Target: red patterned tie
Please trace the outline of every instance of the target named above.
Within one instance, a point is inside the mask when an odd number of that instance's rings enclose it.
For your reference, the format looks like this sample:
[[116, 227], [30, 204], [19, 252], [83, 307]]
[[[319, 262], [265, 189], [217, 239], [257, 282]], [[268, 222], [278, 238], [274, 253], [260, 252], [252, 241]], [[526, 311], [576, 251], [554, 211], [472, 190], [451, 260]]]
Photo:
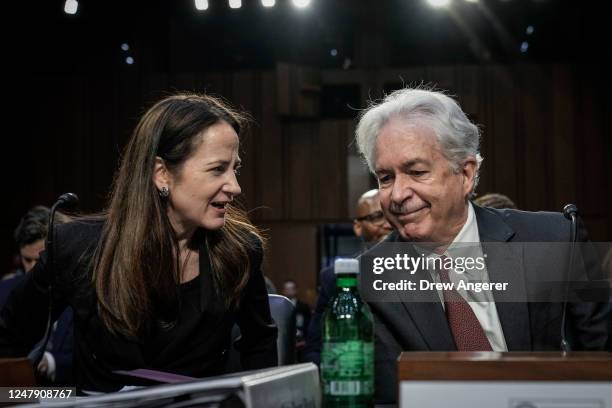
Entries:
[[[492, 351], [492, 348], [485, 334], [483, 329], [468, 302], [453, 288], [452, 290], [444, 290], [443, 294], [447, 319], [456, 345], [459, 351]], [[451, 283], [447, 269], [439, 270], [441, 282], [447, 284]]]

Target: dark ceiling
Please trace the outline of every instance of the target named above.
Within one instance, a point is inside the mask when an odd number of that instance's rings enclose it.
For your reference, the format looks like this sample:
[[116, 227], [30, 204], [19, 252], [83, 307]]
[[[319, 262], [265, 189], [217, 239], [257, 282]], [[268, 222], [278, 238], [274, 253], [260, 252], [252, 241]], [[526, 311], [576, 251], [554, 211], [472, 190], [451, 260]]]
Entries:
[[[242, 9], [230, 9], [226, 0], [209, 0], [210, 8], [204, 12], [196, 10], [193, 0], [155, 1], [80, 0], [77, 15], [68, 15], [63, 12], [64, 0], [44, 1], [22, 12], [18, 45], [28, 72], [87, 73], [120, 69], [170, 72], [228, 69], [269, 69], [278, 61], [330, 68], [357, 68], [367, 66], [393, 67], [428, 64], [541, 62], [600, 63], [609, 48], [604, 2], [544, 0], [481, 0], [477, 3], [453, 0], [452, 9], [434, 9], [423, 0], [313, 0], [308, 9], [298, 10], [287, 0], [278, 0], [275, 8], [263, 8], [259, 0], [243, 0]], [[523, 42], [529, 43], [526, 52], [519, 51]], [[124, 60], [130, 55], [135, 63], [129, 66]], [[120, 48], [126, 42], [130, 48], [127, 52]], [[526, 33], [529, 26], [533, 27], [533, 34]]]

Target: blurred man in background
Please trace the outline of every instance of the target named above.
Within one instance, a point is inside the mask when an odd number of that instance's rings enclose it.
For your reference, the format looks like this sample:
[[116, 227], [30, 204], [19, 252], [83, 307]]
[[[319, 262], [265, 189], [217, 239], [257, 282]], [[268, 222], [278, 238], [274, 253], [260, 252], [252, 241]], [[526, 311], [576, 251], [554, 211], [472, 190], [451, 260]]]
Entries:
[[[23, 270], [18, 270], [10, 277], [0, 282], [0, 310], [3, 306], [13, 288], [19, 284], [25, 276], [34, 266], [39, 259], [40, 253], [44, 251], [50, 212], [49, 208], [42, 206], [36, 206], [27, 212], [20, 221], [13, 235], [18, 246]], [[52, 385], [72, 385], [73, 320], [73, 313], [71, 308], [67, 308], [54, 324], [49, 341], [46, 346], [43, 357], [37, 367], [37, 373], [41, 385], [47, 384]], [[69, 217], [57, 212], [55, 218], [57, 224], [69, 221]], [[33, 350], [39, 350], [37, 345]]]
[[298, 297], [298, 288], [296, 282], [290, 279], [284, 281], [282, 288], [281, 294], [289, 299], [295, 307], [296, 311], [296, 348], [299, 353], [303, 347], [308, 330], [308, 326], [311, 318], [311, 311], [309, 305], [301, 301]]

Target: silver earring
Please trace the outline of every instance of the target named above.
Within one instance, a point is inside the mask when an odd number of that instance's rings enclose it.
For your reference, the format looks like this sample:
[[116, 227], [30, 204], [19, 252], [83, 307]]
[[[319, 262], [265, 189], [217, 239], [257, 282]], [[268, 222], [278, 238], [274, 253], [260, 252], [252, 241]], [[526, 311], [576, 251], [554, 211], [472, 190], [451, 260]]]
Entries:
[[170, 192], [168, 188], [164, 186], [164, 187], [161, 188], [161, 192], [160, 190], [159, 193], [160, 197], [165, 198], [167, 198], [170, 194]]

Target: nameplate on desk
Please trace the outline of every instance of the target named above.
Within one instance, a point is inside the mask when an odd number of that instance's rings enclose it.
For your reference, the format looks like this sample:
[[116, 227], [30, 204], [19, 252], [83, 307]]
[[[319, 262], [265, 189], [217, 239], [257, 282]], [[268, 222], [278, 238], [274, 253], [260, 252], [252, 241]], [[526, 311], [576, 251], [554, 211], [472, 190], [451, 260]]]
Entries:
[[612, 407], [612, 382], [582, 382], [566, 381], [550, 382], [540, 381], [536, 382], [480, 381], [401, 381], [400, 386], [400, 399], [399, 408], [434, 408], [441, 407], [466, 408], [480, 407], [495, 408], [607, 408]]
[[460, 408], [474, 407], [501, 408], [612, 408], [612, 353], [602, 352], [573, 352], [569, 353], [551, 352], [403, 352], [398, 360], [399, 408], [431, 408], [445, 406]]

